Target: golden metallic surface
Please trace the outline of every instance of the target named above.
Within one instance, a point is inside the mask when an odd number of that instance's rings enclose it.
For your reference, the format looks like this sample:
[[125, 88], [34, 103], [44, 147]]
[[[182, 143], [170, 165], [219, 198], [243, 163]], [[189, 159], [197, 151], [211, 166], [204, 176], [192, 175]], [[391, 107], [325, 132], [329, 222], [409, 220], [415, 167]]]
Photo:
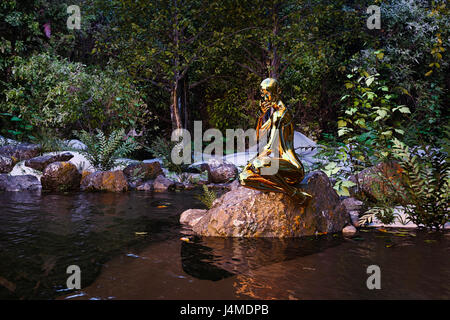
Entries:
[[[246, 187], [259, 190], [285, 193], [295, 201], [302, 204], [312, 197], [295, 185], [299, 184], [303, 179], [305, 174], [303, 166], [301, 162], [294, 151], [293, 141], [294, 133], [291, 114], [280, 98], [281, 90], [276, 79], [268, 78], [261, 82], [261, 96], [263, 100], [260, 105], [262, 113], [258, 120], [257, 129], [257, 141], [260, 137], [260, 131], [264, 133], [268, 132], [269, 136], [269, 141], [255, 158], [251, 159], [247, 165], [240, 174], [239, 179], [241, 184]], [[267, 169], [272, 165], [276, 166], [278, 161], [278, 170], [267, 175]], [[272, 110], [273, 111], [269, 119], [263, 123], [264, 116]]]

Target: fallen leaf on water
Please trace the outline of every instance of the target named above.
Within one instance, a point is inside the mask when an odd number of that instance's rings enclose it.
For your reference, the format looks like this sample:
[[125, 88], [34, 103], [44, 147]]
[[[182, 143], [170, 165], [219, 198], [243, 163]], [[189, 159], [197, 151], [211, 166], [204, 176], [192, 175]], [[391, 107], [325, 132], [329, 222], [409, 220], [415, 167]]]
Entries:
[[190, 242], [190, 239], [187, 237], [181, 237], [180, 239], [181, 241]]
[[157, 208], [164, 208], [168, 206], [165, 205], [161, 205], [157, 206]]
[[394, 244], [386, 244], [385, 247], [388, 248], [392, 247]]
[[388, 231], [387, 230], [382, 228], [378, 228], [377, 230], [381, 232], [383, 232], [387, 233]]
[[429, 243], [434, 243], [438, 241], [434, 240], [424, 240], [424, 242]]
[[135, 232], [135, 235], [146, 235], [149, 233], [145, 232]]

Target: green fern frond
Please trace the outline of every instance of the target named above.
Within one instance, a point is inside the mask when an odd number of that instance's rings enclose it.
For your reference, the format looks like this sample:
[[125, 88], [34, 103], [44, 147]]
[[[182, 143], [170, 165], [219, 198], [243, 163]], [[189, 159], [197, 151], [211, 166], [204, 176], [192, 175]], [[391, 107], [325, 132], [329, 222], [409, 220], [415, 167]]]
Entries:
[[124, 129], [117, 130], [112, 132], [108, 138], [101, 130], [97, 129], [95, 134], [91, 134], [83, 130], [80, 132], [73, 132], [86, 146], [86, 150], [77, 150], [86, 157], [97, 170], [102, 170], [104, 171], [109, 170], [115, 165], [118, 158], [124, 157], [141, 147], [131, 138], [125, 138], [125, 133]]

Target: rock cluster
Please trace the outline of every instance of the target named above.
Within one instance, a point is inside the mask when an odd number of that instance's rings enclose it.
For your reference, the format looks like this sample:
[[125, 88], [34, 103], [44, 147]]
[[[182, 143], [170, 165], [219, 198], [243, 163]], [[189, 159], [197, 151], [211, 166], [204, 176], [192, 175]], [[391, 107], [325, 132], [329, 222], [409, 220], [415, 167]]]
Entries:
[[212, 208], [205, 212], [198, 212], [194, 214], [190, 211], [184, 212], [181, 216], [180, 221], [185, 224], [190, 225], [196, 234], [204, 236], [249, 237], [295, 237], [313, 235], [319, 233], [329, 233], [340, 232], [349, 220], [345, 207], [341, 203], [326, 174], [320, 171], [316, 171], [307, 175], [302, 184], [303, 189], [314, 197], [305, 207], [295, 203], [285, 194], [269, 192], [267, 193], [238, 186], [215, 201]]
[[25, 161], [25, 165], [39, 171], [44, 171], [45, 168], [50, 164], [56, 162], [63, 162], [68, 161], [73, 158], [72, 154], [68, 152], [65, 152], [65, 153], [53, 155], [47, 155], [35, 157]]

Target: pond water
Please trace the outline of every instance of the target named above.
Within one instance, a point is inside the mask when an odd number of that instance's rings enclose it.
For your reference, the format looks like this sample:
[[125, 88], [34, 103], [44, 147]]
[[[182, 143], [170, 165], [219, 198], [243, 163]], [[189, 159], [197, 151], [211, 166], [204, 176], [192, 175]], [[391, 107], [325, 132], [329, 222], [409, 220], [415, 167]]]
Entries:
[[[374, 230], [363, 230], [350, 240], [338, 235], [326, 235], [297, 239], [228, 239], [191, 237], [190, 243], [179, 239], [185, 234], [178, 222], [180, 213], [187, 208], [201, 208], [201, 203], [195, 198], [196, 190], [170, 193], [155, 193], [131, 192], [122, 194], [102, 193], [43, 194], [37, 193], [0, 193], [0, 299], [450, 299], [450, 233], [429, 233], [425, 231], [396, 231], [391, 233]], [[81, 270], [81, 290], [68, 290], [66, 286], [67, 275], [66, 270], [69, 265], [78, 265]], [[381, 290], [368, 290], [366, 285], [368, 265], [379, 265], [381, 272]]]

